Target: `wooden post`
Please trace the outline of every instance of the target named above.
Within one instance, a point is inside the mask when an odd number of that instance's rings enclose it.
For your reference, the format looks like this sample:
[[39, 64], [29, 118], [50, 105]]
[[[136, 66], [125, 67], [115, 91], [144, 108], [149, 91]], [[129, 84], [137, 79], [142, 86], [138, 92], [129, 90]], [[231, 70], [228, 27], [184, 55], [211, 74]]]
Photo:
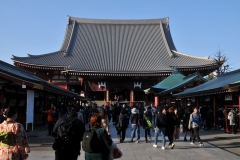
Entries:
[[154, 106], [156, 106], [156, 108], [159, 104], [159, 97], [157, 96], [155, 96], [154, 102]]
[[130, 107], [133, 107], [134, 97], [134, 91], [130, 91]]
[[196, 102], [196, 106], [199, 108], [200, 107], [199, 98], [200, 97], [195, 97]]
[[106, 96], [105, 101], [106, 99], [106, 106], [109, 106], [109, 91], [107, 89], [105, 96]]
[[214, 127], [217, 125], [216, 118], [217, 105], [216, 102], [216, 95], [214, 95], [213, 100], [213, 104], [214, 118]]
[[[240, 113], [240, 94], [239, 92], [238, 99], [238, 113]], [[239, 116], [239, 120], [238, 129], [237, 129], [239, 132], [240, 128], [240, 114], [237, 116]]]
[[182, 98], [182, 104], [185, 109], [186, 107], [186, 98]]
[[[3, 89], [0, 89], [0, 103], [2, 103], [2, 106], [5, 107], [5, 102], [4, 101], [5, 95]], [[2, 87], [2, 86], [1, 85], [1, 87]]]

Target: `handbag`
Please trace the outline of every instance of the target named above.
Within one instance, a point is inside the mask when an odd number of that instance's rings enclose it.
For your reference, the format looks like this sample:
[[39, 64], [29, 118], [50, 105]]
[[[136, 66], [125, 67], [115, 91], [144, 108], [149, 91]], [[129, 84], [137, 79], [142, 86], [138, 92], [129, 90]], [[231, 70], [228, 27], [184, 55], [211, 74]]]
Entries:
[[116, 129], [121, 129], [122, 127], [122, 122], [120, 121], [120, 117], [119, 115], [118, 123], [116, 125]]
[[138, 120], [138, 126], [142, 126], [142, 123], [140, 117]]
[[110, 151], [109, 158], [109, 160], [117, 159], [122, 157], [122, 155], [123, 155], [121, 151], [113, 141], [112, 144], [112, 145], [108, 147]]
[[204, 122], [199, 121], [199, 119], [198, 118], [194, 118], [192, 114], [192, 122], [193, 122], [199, 125], [204, 125]]

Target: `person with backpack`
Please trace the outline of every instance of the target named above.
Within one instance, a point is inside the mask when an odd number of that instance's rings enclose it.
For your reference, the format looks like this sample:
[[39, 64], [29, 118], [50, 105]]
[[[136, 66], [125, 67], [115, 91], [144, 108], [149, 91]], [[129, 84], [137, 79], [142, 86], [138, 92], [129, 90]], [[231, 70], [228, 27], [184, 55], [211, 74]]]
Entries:
[[[152, 140], [150, 132], [150, 130], [152, 127], [151, 119], [149, 117], [148, 111], [146, 111], [144, 112], [143, 123], [143, 128], [145, 131], [145, 139], [146, 143], [153, 141]], [[149, 137], [149, 141], [147, 138], [147, 135]]]
[[55, 150], [55, 160], [77, 160], [77, 159], [80, 154], [80, 152], [81, 148], [80, 143], [82, 140], [83, 135], [85, 131], [85, 127], [81, 120], [78, 119], [78, 115], [74, 110], [67, 115], [67, 117], [60, 118], [56, 123], [53, 129], [53, 132], [56, 137], [55, 141], [53, 145], [53, 149]]
[[84, 133], [83, 138], [82, 145], [83, 149], [85, 152], [85, 160], [109, 160], [109, 151], [108, 147], [112, 145], [113, 141], [112, 140], [105, 129], [101, 127], [101, 117], [99, 114], [95, 114], [91, 116], [90, 121], [90, 129]]
[[140, 138], [140, 129], [141, 121], [140, 116], [138, 110], [134, 107], [131, 112], [132, 113], [130, 117], [130, 120], [132, 124], [131, 140], [131, 142], [133, 142], [133, 138], [136, 136], [137, 139], [135, 143], [138, 143]]
[[166, 109], [164, 108], [159, 108], [156, 115], [155, 124], [155, 130], [154, 128], [155, 132], [154, 141], [153, 147], [157, 148], [158, 138], [159, 133], [161, 134], [162, 138], [162, 148], [164, 151], [165, 147], [165, 142], [166, 144], [165, 136], [167, 124], [166, 111]]
[[196, 121], [194, 122], [195, 119], [199, 121], [198, 122], [201, 122], [201, 118], [199, 114], [198, 113], [198, 108], [196, 107], [193, 108], [193, 113], [191, 114], [190, 115], [188, 127], [190, 130], [192, 127], [193, 133], [193, 135], [191, 139], [191, 141], [192, 139], [191, 144], [195, 144], [194, 143], [195, 138], [197, 138], [200, 146], [204, 145], [203, 144], [199, 136], [199, 129], [201, 124]]
[[117, 133], [119, 140], [120, 143], [123, 143], [125, 139], [126, 130], [128, 126], [128, 122], [127, 122], [128, 120], [125, 114], [124, 113], [123, 109], [120, 113], [120, 114], [117, 119], [116, 126], [115, 125], [117, 132]]
[[28, 153], [29, 155], [30, 150], [26, 133], [23, 126], [19, 123], [15, 121], [17, 117], [18, 113], [17, 108], [15, 107], [9, 107], [5, 109], [4, 115], [7, 119], [2, 123], [0, 125], [0, 159], [3, 160], [24, 160], [28, 158]]

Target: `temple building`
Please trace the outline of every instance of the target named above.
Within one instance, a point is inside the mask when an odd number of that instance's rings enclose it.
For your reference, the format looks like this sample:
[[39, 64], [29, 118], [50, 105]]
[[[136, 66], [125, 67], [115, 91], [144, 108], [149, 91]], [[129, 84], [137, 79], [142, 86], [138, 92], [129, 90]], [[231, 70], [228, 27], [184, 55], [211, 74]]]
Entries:
[[175, 47], [170, 31], [169, 22], [169, 18], [140, 20], [109, 20], [89, 19], [77, 18], [68, 16], [65, 36], [61, 48], [57, 51], [39, 55], [32, 55], [30, 54], [26, 57], [21, 57], [13, 56], [14, 65], [34, 73], [35, 75], [44, 79], [51, 83], [84, 96], [103, 103], [107, 105], [113, 101], [129, 101], [131, 106], [138, 101], [154, 101], [154, 97], [145, 94], [143, 90], [155, 85], [170, 75], [176, 66], [179, 72], [186, 76], [198, 71], [203, 76], [209, 74], [219, 67], [216, 62], [208, 57], [198, 57], [181, 53]]

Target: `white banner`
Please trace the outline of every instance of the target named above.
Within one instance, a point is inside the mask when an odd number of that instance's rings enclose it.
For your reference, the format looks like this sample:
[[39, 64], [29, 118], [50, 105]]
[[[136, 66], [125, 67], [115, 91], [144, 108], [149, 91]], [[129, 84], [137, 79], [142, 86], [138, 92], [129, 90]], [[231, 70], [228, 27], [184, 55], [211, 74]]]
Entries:
[[33, 123], [34, 117], [34, 90], [27, 90], [27, 108], [26, 115], [27, 113], [26, 118], [26, 124], [31, 123]]

